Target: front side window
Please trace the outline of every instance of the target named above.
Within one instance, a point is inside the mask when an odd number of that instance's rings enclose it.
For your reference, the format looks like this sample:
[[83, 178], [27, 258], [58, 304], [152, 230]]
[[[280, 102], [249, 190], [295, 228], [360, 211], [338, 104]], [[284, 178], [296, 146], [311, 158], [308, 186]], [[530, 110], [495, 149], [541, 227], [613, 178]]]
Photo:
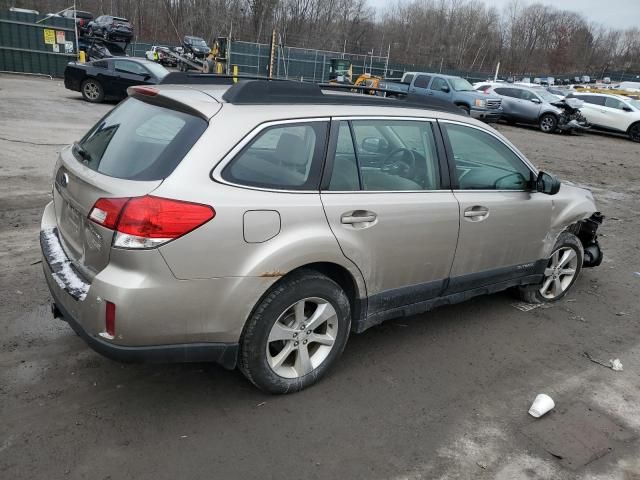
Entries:
[[414, 75], [412, 74], [406, 74], [403, 79], [402, 82], [402, 83], [410, 85], [412, 81], [414, 77]]
[[605, 106], [611, 108], [622, 110], [623, 110], [625, 106], [623, 102], [615, 98], [611, 97], [606, 97], [605, 102]]
[[116, 72], [126, 73], [143, 76], [149, 74], [148, 70], [144, 67], [138, 63], [125, 60], [116, 60], [114, 64]]
[[436, 190], [440, 188], [440, 179], [437, 154], [431, 122], [387, 119], [389, 120], [355, 120], [351, 122], [354, 137], [351, 137], [347, 122], [341, 122], [338, 143], [329, 190], [356, 190], [361, 187], [365, 191], [401, 191]]
[[442, 91], [443, 86], [444, 87], [449, 88], [447, 82], [442, 78], [437, 77], [433, 79], [431, 86], [431, 90], [440, 91]]
[[455, 124], [443, 124], [454, 155], [458, 183], [461, 190], [528, 190], [533, 175], [530, 170], [516, 154], [500, 140], [489, 134], [478, 129]]
[[293, 123], [277, 125], [266, 128], [257, 135], [222, 171], [222, 177], [230, 182], [249, 186], [289, 190], [311, 190], [319, 188], [319, 181], [327, 133], [327, 122], [308, 122], [306, 123]]

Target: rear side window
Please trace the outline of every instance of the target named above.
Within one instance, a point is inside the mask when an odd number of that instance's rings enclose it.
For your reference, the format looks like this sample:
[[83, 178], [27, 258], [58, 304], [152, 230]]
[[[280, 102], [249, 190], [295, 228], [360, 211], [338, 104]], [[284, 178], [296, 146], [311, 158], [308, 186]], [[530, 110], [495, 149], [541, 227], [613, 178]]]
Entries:
[[592, 104], [603, 106], [604, 106], [606, 97], [602, 97], [593, 95], [580, 95], [575, 97], [578, 98], [582, 100], [587, 103]]
[[494, 90], [497, 94], [509, 97], [517, 98], [517, 90], [516, 90], [512, 88], [495, 88]]
[[417, 76], [414, 83], [414, 87], [421, 88], [427, 88], [431, 78], [432, 77], [424, 75], [420, 75], [418, 76]]
[[319, 182], [327, 135], [327, 122], [303, 122], [271, 126], [260, 132], [222, 171], [222, 178], [233, 183], [257, 187], [287, 190], [314, 190], [319, 188]]
[[623, 102], [615, 98], [611, 97], [605, 97], [605, 106], [608, 107], [623, 110], [625, 106]]
[[74, 155], [88, 167], [103, 174], [118, 178], [133, 180], [161, 180], [170, 175], [202, 134], [207, 127], [207, 122], [200, 118], [184, 113], [149, 104], [133, 98], [128, 98], [95, 125], [79, 143], [80, 148], [74, 148]]

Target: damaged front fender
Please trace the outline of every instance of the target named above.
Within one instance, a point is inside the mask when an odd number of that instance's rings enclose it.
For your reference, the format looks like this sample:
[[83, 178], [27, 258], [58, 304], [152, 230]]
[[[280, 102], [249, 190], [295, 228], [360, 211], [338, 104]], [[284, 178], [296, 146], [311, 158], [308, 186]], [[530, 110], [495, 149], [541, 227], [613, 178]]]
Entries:
[[551, 254], [558, 237], [562, 232], [567, 230], [576, 235], [581, 241], [585, 252], [583, 266], [588, 267], [598, 266], [602, 262], [603, 254], [597, 240], [597, 230], [603, 221], [604, 217], [597, 209], [593, 195], [589, 190], [567, 183], [563, 183], [558, 193], [552, 197], [552, 218], [551, 227], [545, 243], [545, 252], [547, 257]]

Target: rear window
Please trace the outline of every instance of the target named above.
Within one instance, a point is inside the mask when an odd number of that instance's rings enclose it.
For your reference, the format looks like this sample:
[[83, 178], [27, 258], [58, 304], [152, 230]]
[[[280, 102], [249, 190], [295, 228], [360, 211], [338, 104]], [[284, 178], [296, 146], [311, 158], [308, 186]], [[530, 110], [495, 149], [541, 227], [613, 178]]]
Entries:
[[202, 134], [207, 126], [207, 122], [199, 117], [149, 104], [133, 98], [128, 98], [95, 125], [85, 136], [73, 150], [76, 158], [90, 168], [102, 174], [117, 178], [133, 180], [161, 180], [170, 175]]

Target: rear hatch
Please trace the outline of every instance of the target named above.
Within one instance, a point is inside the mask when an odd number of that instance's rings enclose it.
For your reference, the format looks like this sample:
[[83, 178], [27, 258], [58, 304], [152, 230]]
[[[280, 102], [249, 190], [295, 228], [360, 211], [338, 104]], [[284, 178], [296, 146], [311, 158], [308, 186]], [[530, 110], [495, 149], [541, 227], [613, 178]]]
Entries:
[[90, 280], [108, 264], [114, 232], [92, 221], [88, 217], [93, 207], [100, 198], [127, 198], [143, 196], [155, 190], [183, 159], [207, 127], [208, 122], [199, 116], [148, 103], [135, 98], [128, 98], [97, 123], [80, 142], [63, 150], [56, 166], [54, 186], [54, 201], [59, 237], [64, 250], [76, 269]]

